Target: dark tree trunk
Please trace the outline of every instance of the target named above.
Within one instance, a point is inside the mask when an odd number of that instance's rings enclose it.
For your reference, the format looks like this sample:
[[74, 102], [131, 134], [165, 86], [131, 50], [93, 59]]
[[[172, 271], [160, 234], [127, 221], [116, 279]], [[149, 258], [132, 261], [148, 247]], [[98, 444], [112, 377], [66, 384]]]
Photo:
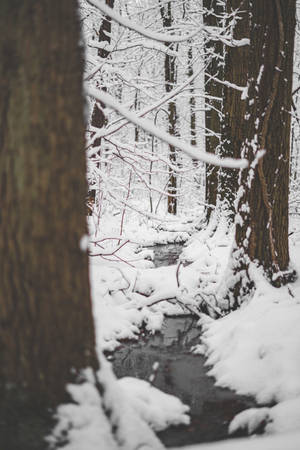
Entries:
[[[169, 175], [168, 190], [167, 207], [168, 213], [175, 215], [177, 214], [177, 199], [175, 196], [177, 193], [177, 177], [174, 168], [177, 162], [176, 154], [176, 150], [174, 146], [170, 145], [169, 148], [169, 158], [173, 168], [169, 167]], [[165, 87], [167, 94], [174, 88], [177, 81], [176, 58], [166, 53], [165, 58]], [[168, 104], [168, 132], [173, 136], [177, 134], [177, 110], [175, 101], [170, 101]], [[172, 8], [170, 0], [165, 6], [161, 6], [160, 9], [164, 28], [170, 28], [173, 24]], [[174, 45], [166, 43], [165, 45], [170, 49], [174, 49]]]
[[[105, 109], [105, 105], [99, 102], [95, 102], [92, 114], [91, 125], [96, 128], [103, 128], [106, 124]], [[99, 43], [105, 43], [110, 44], [111, 40], [111, 19], [109, 16], [105, 16], [102, 21], [99, 29], [98, 38]], [[98, 48], [98, 56], [103, 59], [107, 59], [110, 53], [108, 50]], [[114, 7], [114, 0], [106, 0], [107, 5], [112, 8]], [[93, 144], [94, 147], [99, 147], [100, 145], [101, 139], [96, 139]], [[100, 87], [104, 90], [106, 90], [104, 86]]]
[[[241, 154], [241, 148], [245, 138], [243, 134], [244, 130], [243, 125], [247, 104], [246, 99], [243, 99], [241, 91], [232, 87], [224, 86], [223, 91], [222, 144], [220, 151], [221, 156], [228, 157], [239, 158]], [[246, 87], [248, 79], [249, 45], [239, 46], [226, 46], [225, 53], [224, 80], [234, 85], [241, 87]], [[228, 216], [233, 221], [235, 213], [235, 201], [238, 185], [238, 171], [226, 168], [220, 168], [219, 173], [219, 178], [218, 199], [225, 210], [229, 213]], [[233, 39], [237, 40], [249, 38], [249, 0], [231, 0], [226, 3], [226, 9], [228, 14], [235, 10], [239, 10], [234, 26], [233, 33]]]
[[[206, 98], [205, 105], [206, 151], [210, 153], [216, 153], [220, 142], [221, 128], [221, 109], [222, 85], [211, 77], [223, 79], [223, 69], [222, 65], [223, 53], [223, 46], [221, 42], [209, 40], [206, 44], [205, 92]], [[206, 220], [208, 221], [214, 206], [216, 207], [218, 186], [218, 175], [219, 167], [206, 164], [206, 193], [205, 197], [206, 209]], [[219, 26], [219, 20], [217, 16], [223, 12], [223, 7], [218, 4], [218, 0], [203, 0], [203, 5], [206, 10], [204, 14], [204, 25], [216, 27]]]
[[[190, 97], [189, 101], [190, 109], [190, 141], [191, 145], [195, 145], [197, 144], [196, 135], [196, 111], [195, 113], [196, 101], [195, 96], [194, 81], [192, 81], [190, 85]], [[193, 66], [193, 50], [191, 46], [190, 46], [188, 50], [188, 77], [192, 77], [194, 73]], [[197, 163], [196, 160], [195, 163]]]
[[[91, 119], [91, 126], [100, 129], [106, 126], [107, 122], [105, 111], [105, 104], [100, 102], [95, 102], [93, 108]], [[89, 187], [88, 195], [86, 200], [87, 208], [87, 214], [91, 216], [93, 213], [95, 205], [96, 204], [100, 211], [101, 209], [100, 179], [98, 186], [93, 185]], [[111, 40], [111, 18], [105, 15], [99, 27], [98, 38], [99, 43], [105, 43], [110, 44]], [[95, 149], [94, 157], [101, 157], [101, 138], [96, 138], [91, 146]], [[99, 58], [105, 59], [109, 57], [110, 51], [104, 48], [99, 48], [97, 51]], [[114, 0], [106, 0], [106, 5], [112, 8], [114, 7]], [[103, 83], [98, 83], [97, 87], [105, 92], [107, 88], [101, 84]], [[97, 167], [100, 168], [101, 163], [97, 162]]]
[[[87, 254], [80, 249], [80, 240], [86, 232], [84, 200], [86, 191], [85, 173], [83, 101], [82, 92], [82, 66], [76, 5], [73, 0], [54, 0], [42, 2], [38, 0], [1, 0], [0, 5], [0, 197], [0, 256], [1, 260], [0, 283], [0, 393], [1, 397], [0, 418], [0, 439], [4, 449], [23, 450], [44, 448], [41, 429], [35, 429], [37, 421], [33, 417], [40, 405], [53, 407], [65, 397], [65, 385], [76, 378], [82, 368], [89, 366], [97, 367], [89, 286]], [[10, 412], [16, 414], [12, 420]]]
[[[236, 280], [232, 290], [234, 295], [233, 302], [238, 303], [253, 288], [248, 273], [249, 261], [256, 261], [262, 266], [273, 285], [278, 286], [293, 278], [294, 274], [289, 272], [288, 221], [288, 199], [290, 144], [290, 115], [292, 96], [293, 55], [296, 11], [295, 10], [295, 0], [266, 0], [262, 2], [250, 2], [251, 23], [250, 32], [251, 45], [249, 59], [249, 86], [245, 126], [245, 140], [243, 144], [243, 155], [248, 158], [251, 165], [249, 169], [242, 171], [241, 176], [242, 187], [239, 193], [238, 214], [236, 224], [236, 245], [233, 252], [233, 264]], [[265, 157], [258, 159], [259, 151], [265, 151]]]

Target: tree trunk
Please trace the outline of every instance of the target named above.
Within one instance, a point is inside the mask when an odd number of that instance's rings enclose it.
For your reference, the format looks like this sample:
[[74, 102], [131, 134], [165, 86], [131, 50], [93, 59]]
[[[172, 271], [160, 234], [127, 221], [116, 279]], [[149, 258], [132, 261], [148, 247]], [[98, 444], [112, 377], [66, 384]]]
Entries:
[[[235, 282], [231, 290], [231, 302], [236, 305], [251, 291], [253, 285], [248, 274], [249, 261], [256, 261], [261, 265], [273, 285], [279, 286], [293, 278], [294, 274], [289, 271], [288, 224], [288, 199], [289, 177], [291, 104], [292, 96], [293, 55], [296, 11], [295, 10], [295, 0], [266, 0], [262, 2], [250, 2], [251, 30], [250, 34], [251, 44], [249, 59], [249, 85], [243, 147], [243, 155], [249, 159], [250, 168], [242, 171], [240, 177], [242, 185], [239, 192], [238, 214], [236, 222], [236, 243], [233, 252], [233, 268], [235, 275]], [[265, 151], [265, 155], [261, 159], [261, 151]]]
[[[177, 177], [174, 168], [177, 162], [175, 146], [169, 145], [169, 158], [173, 168], [169, 167], [169, 174], [167, 206], [168, 213], [175, 215], [177, 214], [177, 199], [175, 196], [177, 193]], [[165, 58], [165, 87], [167, 94], [174, 88], [177, 81], [176, 58], [166, 53]], [[170, 101], [168, 104], [168, 111], [169, 115], [168, 120], [168, 132], [174, 137], [177, 133], [177, 110], [175, 101]], [[164, 28], [169, 28], [172, 26], [173, 22], [171, 2], [170, 1], [164, 6], [160, 6], [160, 9]], [[174, 49], [174, 45], [166, 43], [165, 45], [170, 49]]]
[[[87, 200], [87, 207], [88, 215], [93, 215], [93, 211], [96, 203], [97, 209], [101, 210], [101, 184], [99, 179], [97, 187], [96, 185], [89, 186], [89, 190]], [[91, 126], [100, 129], [106, 126], [107, 122], [105, 114], [105, 103], [95, 102], [93, 108], [91, 119]], [[105, 15], [99, 27], [98, 40], [101, 43], [105, 43], [110, 44], [111, 40], [111, 18]], [[100, 146], [101, 142], [101, 137], [94, 140], [92, 145], [95, 150], [94, 158], [97, 154], [100, 160], [101, 150]], [[104, 48], [99, 48], [97, 52], [100, 58], [105, 59], [109, 57], [110, 51]], [[114, 6], [114, 0], [106, 0], [106, 4], [112, 9]], [[97, 86], [106, 92], [107, 88], [101, 84]], [[100, 168], [101, 164], [99, 161], [96, 166]]]
[[[196, 104], [194, 82], [193, 80], [190, 84], [190, 96], [189, 100], [190, 112], [190, 144], [195, 146], [197, 145], [196, 132], [196, 110], [195, 112]], [[192, 77], [194, 73], [193, 66], [193, 48], [190, 46], [188, 50], [188, 77]], [[195, 163], [197, 163], [196, 160]]]
[[[86, 231], [84, 200], [86, 192], [85, 172], [83, 102], [82, 91], [82, 66], [76, 5], [73, 0], [54, 0], [43, 2], [36, 0], [1, 0], [0, 5], [0, 198], [0, 256], [1, 260], [0, 283], [0, 383], [1, 397], [0, 418], [1, 442], [5, 449], [38, 449], [44, 447], [31, 418], [35, 405], [54, 406], [64, 398], [66, 384], [76, 378], [83, 367], [97, 367], [92, 312], [90, 299], [87, 254], [80, 249], [80, 242]], [[9, 415], [13, 411], [15, 415], [14, 419]]]
[[[241, 91], [232, 87], [224, 86], [223, 91], [222, 145], [219, 153], [224, 157], [240, 158], [242, 144], [244, 140], [244, 133], [243, 123], [246, 111], [247, 99], [243, 99]], [[245, 45], [240, 47], [234, 46], [226, 46], [225, 53], [224, 76], [224, 80], [234, 85], [241, 87], [246, 87], [248, 79], [249, 45]], [[228, 212], [228, 217], [233, 221], [235, 213], [235, 200], [238, 187], [238, 171], [226, 168], [220, 168], [219, 175], [218, 202], [220, 201], [222, 209]], [[238, 40], [245, 38], [249, 38], [249, 0], [231, 0], [226, 3], [226, 11], [229, 15], [234, 10], [239, 10], [233, 26], [232, 35], [233, 39]]]
[[[206, 44], [205, 96], [206, 95], [205, 105], [206, 151], [215, 154], [220, 143], [221, 127], [221, 109], [222, 85], [211, 77], [222, 79], [223, 77], [222, 70], [223, 46], [220, 40], [216, 42], [209, 40]], [[213, 207], [216, 206], [218, 185], [218, 175], [219, 167], [206, 164], [206, 192], [205, 196], [206, 210], [206, 220], [209, 221]], [[216, 27], [219, 26], [219, 20], [217, 16], [223, 12], [223, 7], [218, 4], [218, 0], [203, 0], [203, 5], [206, 10], [204, 14], [204, 25]]]
[[[91, 123], [92, 126], [98, 128], [103, 128], [106, 124], [105, 109], [105, 105], [95, 102], [92, 114]], [[99, 30], [98, 37], [98, 42], [103, 43], [107, 42], [109, 45], [111, 41], [111, 17], [105, 16], [102, 21]], [[108, 50], [98, 48], [98, 56], [103, 59], [107, 59], [110, 53]], [[111, 8], [115, 7], [114, 6], [114, 0], [106, 0], [106, 4]], [[101, 139], [96, 139], [93, 145], [95, 148], [100, 146]], [[104, 91], [106, 91], [105, 87], [101, 86]]]

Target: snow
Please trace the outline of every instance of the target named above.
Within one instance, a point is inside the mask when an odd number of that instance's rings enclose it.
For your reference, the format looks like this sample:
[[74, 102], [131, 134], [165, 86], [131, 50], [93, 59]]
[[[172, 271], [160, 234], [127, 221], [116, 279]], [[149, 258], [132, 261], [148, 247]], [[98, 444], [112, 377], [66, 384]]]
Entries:
[[189, 424], [190, 420], [188, 415], [189, 407], [185, 405], [176, 397], [162, 392], [154, 387], [147, 381], [129, 377], [123, 377], [118, 382], [123, 390], [125, 396], [139, 414], [154, 430], [159, 431], [166, 429], [169, 425]]
[[[300, 432], [292, 432], [294, 433], [264, 437], [254, 436], [250, 438], [236, 439], [230, 439], [225, 441], [221, 441], [214, 443], [202, 444], [191, 446], [180, 447], [180, 450], [250, 450], [299, 450], [300, 446]], [[179, 450], [179, 448], [173, 448], [173, 450]]]
[[251, 408], [244, 411], [235, 416], [235, 417], [231, 422], [229, 428], [229, 434], [233, 434], [240, 429], [246, 428], [249, 434], [251, 434], [261, 427], [261, 426], [266, 424], [270, 419], [269, 412], [269, 408], [263, 408]]
[[[299, 325], [300, 317], [300, 284], [299, 280], [289, 287], [273, 288], [264, 278], [261, 272], [254, 265], [251, 269], [251, 273], [256, 285], [256, 290], [253, 298], [237, 310], [218, 320], [214, 320], [204, 317], [200, 320], [204, 330], [199, 351], [203, 353], [203, 346], [206, 347], [207, 364], [210, 368], [209, 375], [215, 377], [217, 385], [233, 389], [239, 394], [253, 396], [262, 407], [244, 411], [235, 417], [229, 428], [229, 432], [234, 433], [240, 428], [245, 428], [251, 433], [263, 423], [265, 423], [265, 433], [280, 433], [299, 429], [300, 419], [300, 329]], [[293, 262], [299, 272], [300, 265], [299, 250], [299, 244], [296, 240], [291, 242], [291, 251]]]
[[[193, 234], [183, 249], [180, 259], [180, 265], [154, 268], [152, 263], [153, 253], [152, 249], [141, 249], [139, 244], [146, 229], [130, 222], [124, 228], [124, 240], [135, 230], [135, 242], [129, 242], [119, 250], [119, 260], [108, 261], [99, 256], [90, 258], [90, 272], [97, 347], [102, 367], [98, 376], [105, 389], [105, 396], [101, 399], [91, 379], [79, 386], [69, 386], [69, 391], [76, 403], [60, 406], [58, 410], [59, 422], [51, 439], [54, 443], [66, 430], [69, 441], [64, 448], [68, 450], [86, 449], [94, 450], [101, 441], [104, 449], [113, 450], [118, 445], [125, 449], [135, 448], [142, 442], [147, 442], [148, 448], [158, 449], [162, 447], [152, 430], [161, 430], [172, 424], [189, 424], [188, 407], [178, 399], [162, 392], [152, 386], [158, 364], [153, 366], [153, 372], [148, 381], [127, 377], [117, 381], [100, 351], [116, 349], [124, 338], [138, 339], [142, 323], [153, 333], [161, 328], [165, 314], [178, 314], [190, 308], [196, 312], [203, 299], [212, 305], [210, 311], [214, 316], [216, 295], [225, 273], [232, 240], [232, 230], [226, 225], [226, 221], [216, 217], [207, 228]], [[196, 355], [206, 355], [209, 375], [215, 377], [217, 385], [231, 388], [239, 394], [254, 396], [259, 406], [241, 412], [231, 422], [228, 432], [233, 435], [241, 428], [252, 434], [264, 430], [264, 436], [252, 436], [248, 439], [237, 439], [216, 443], [185, 447], [185, 450], [268, 449], [284, 449], [297, 450], [300, 446], [300, 326], [300, 280], [290, 286], [277, 289], [272, 287], [254, 265], [250, 270], [256, 285], [256, 292], [252, 299], [237, 310], [217, 320], [201, 313], [199, 322], [203, 329], [202, 340], [190, 350]], [[166, 232], [169, 242], [176, 239], [178, 231], [189, 234], [192, 230], [191, 224], [183, 220], [176, 225], [162, 226], [163, 230], [148, 233], [148, 244], [154, 244], [157, 233]], [[300, 272], [299, 234], [295, 233], [290, 236], [293, 266]], [[103, 408], [113, 410], [111, 419], [119, 428], [118, 438], [112, 438]], [[116, 240], [101, 241], [104, 247], [101, 251], [108, 254], [118, 245]], [[91, 221], [92, 241], [106, 239], [105, 234], [97, 238]], [[178, 304], [170, 304], [162, 299], [176, 299]], [[89, 244], [90, 251], [96, 244]]]
[[111, 8], [104, 3], [98, 0], [88, 0], [89, 3], [96, 7], [100, 10], [106, 15], [110, 17], [120, 24], [142, 35], [143, 36], [156, 41], [172, 43], [173, 42], [182, 42], [186, 41], [190, 39], [203, 30], [203, 26], [197, 28], [194, 32], [187, 34], [179, 36], [173, 36], [166, 34], [148, 30], [141, 26], [120, 15]]
[[120, 51], [124, 51], [129, 49], [127, 48], [130, 48], [141, 47], [146, 49], [158, 51], [175, 57], [180, 57], [180, 54], [176, 51], [164, 46], [163, 44], [160, 44], [156, 42], [151, 42], [143, 40], [139, 41], [135, 40], [133, 44], [125, 47], [119, 47], [116, 49], [114, 49], [114, 46], [105, 41], [101, 42], [95, 42], [92, 40], [86, 44], [90, 47], [99, 48], [104, 48], [106, 51], [111, 52], [114, 50], [119, 52]]
[[[108, 264], [99, 257], [90, 259], [90, 272], [94, 312], [96, 329], [97, 347], [99, 351], [102, 350], [112, 351], [120, 345], [119, 343], [121, 339], [137, 339], [139, 332], [139, 328], [144, 321], [148, 330], [153, 332], [161, 327], [163, 319], [162, 313], [156, 312], [142, 307], [138, 310], [137, 301], [144, 300], [145, 297], [132, 292], [131, 290], [136, 281], [139, 272], [137, 268], [127, 267], [124, 262], [122, 269], [115, 263]], [[144, 286], [144, 290], [148, 290], [148, 286]]]
[[[163, 224], [159, 227], [154, 228], [129, 220], [125, 225], [123, 240], [129, 242], [118, 251], [116, 255], [119, 259], [111, 257], [109, 261], [100, 256], [90, 257], [90, 272], [91, 288], [96, 328], [97, 348], [108, 351], [113, 351], [119, 346], [121, 339], [137, 339], [139, 334], [139, 328], [144, 323], [148, 331], [155, 332], [161, 328], [165, 313], [182, 313], [182, 307], [164, 302], [153, 307], [148, 306], [167, 298], [179, 297], [181, 292], [177, 284], [176, 273], [177, 267], [173, 266], [158, 268], [153, 268], [153, 250], [141, 248], [140, 244], [152, 246], [157, 243], [161, 244], [171, 242], [184, 242], [189, 238], [189, 234], [193, 228], [193, 224], [183, 219], [168, 225]], [[103, 227], [101, 236], [96, 239], [96, 230], [92, 217], [88, 220], [91, 237], [91, 242], [99, 241], [104, 248], [100, 250], [106, 255], [112, 253], [118, 245], [118, 239], [109, 239], [109, 236], [118, 235], [117, 224], [115, 229], [110, 221], [101, 223]], [[90, 243], [90, 252], [94, 254], [99, 252], [99, 248]]]
[[[105, 263], [98, 258], [90, 261], [90, 273], [92, 288], [92, 294], [96, 327], [97, 345], [98, 349], [112, 351], [118, 347], [121, 339], [137, 339], [139, 334], [139, 328], [144, 322], [148, 331], [153, 332], [161, 328], [163, 320], [163, 309], [149, 308], [152, 304], [164, 299], [176, 297], [178, 290], [176, 282], [176, 265], [157, 269], [141, 269], [122, 267], [122, 271], [115, 267], [105, 267]], [[128, 290], [130, 286], [134, 287], [134, 292]]]
[[283, 401], [272, 407], [253, 408], [243, 411], [236, 416], [232, 421], [229, 428], [229, 433], [232, 434], [241, 428], [246, 428], [249, 434], [255, 432], [263, 423], [265, 426], [265, 434], [284, 433], [299, 429], [300, 419], [300, 402], [298, 397], [285, 401]]
[[[174, 396], [166, 394], [155, 388], [149, 382], [128, 377], [117, 380], [114, 375], [109, 364], [101, 354], [100, 358], [101, 370], [96, 374], [89, 368], [82, 375], [84, 381], [78, 385], [72, 384], [68, 385], [67, 389], [74, 403], [59, 405], [56, 414], [57, 423], [53, 432], [47, 439], [52, 448], [67, 439], [68, 443], [62, 447], [66, 450], [96, 450], [101, 442], [101, 448], [108, 450], [122, 449], [127, 450], [135, 448], [162, 449], [162, 445], [152, 430], [160, 431], [171, 425], [189, 424], [189, 408]], [[110, 419], [115, 425], [117, 429], [112, 436], [111, 427], [105, 414], [105, 410], [110, 412]], [[104, 395], [100, 395], [95, 383], [95, 376], [104, 388]]]
[[[195, 234], [182, 254], [182, 264], [158, 268], [154, 268], [151, 260], [142, 258], [150, 258], [154, 255], [149, 249], [140, 251], [138, 244], [130, 242], [121, 248], [118, 254], [120, 260], [113, 260], [108, 262], [100, 256], [90, 258], [90, 269], [91, 287], [96, 325], [97, 349], [112, 351], [119, 347], [121, 339], [138, 339], [139, 329], [143, 323], [148, 331], [155, 332], [161, 328], [165, 314], [181, 314], [196, 310], [200, 303], [204, 301], [210, 304], [219, 279], [223, 269], [219, 261], [227, 255], [229, 251], [227, 246], [228, 238], [224, 236], [224, 223], [220, 222], [217, 231], [210, 240], [207, 235], [207, 231]], [[177, 241], [181, 233], [189, 234], [185, 230], [190, 230], [191, 224], [183, 221], [175, 226], [170, 227], [173, 231], [162, 230], [158, 232], [149, 230], [144, 239], [145, 243], [152, 244], [162, 238], [168, 242]], [[137, 226], [135, 230], [135, 241], [142, 242], [143, 227]], [[126, 238], [131, 235], [132, 222], [129, 228], [125, 229]], [[115, 241], [105, 241], [107, 246], [116, 246]], [[111, 247], [107, 247], [102, 251], [106, 254], [113, 251]], [[164, 301], [178, 299], [176, 304]], [[131, 265], [125, 263], [129, 261]]]
[[[202, 72], [202, 66], [200, 69], [195, 71], [195, 73], [190, 77], [186, 79], [183, 83], [178, 86], [174, 88], [166, 95], [165, 95], [156, 102], [146, 107], [141, 110], [136, 112], [138, 117], [143, 117], [153, 110], [157, 110], [160, 107], [165, 104], [170, 100], [175, 97], [193, 82]], [[96, 131], [95, 135], [91, 140], [93, 143], [97, 138], [101, 137], [105, 137], [110, 135], [114, 133], [130, 122], [131, 121], [127, 121], [119, 125], [110, 127]]]
[[86, 234], [82, 236], [79, 242], [79, 248], [80, 248], [82, 252], [86, 252], [88, 250], [89, 242], [89, 236]]
[[206, 152], [187, 143], [180, 140], [154, 125], [150, 120], [141, 118], [118, 102], [109, 94], [94, 88], [86, 86], [85, 91], [87, 95], [99, 101], [104, 103], [109, 107], [115, 110], [132, 123], [140, 127], [159, 139], [181, 150], [195, 160], [200, 160], [204, 162], [222, 167], [237, 168], [246, 168], [248, 164], [247, 160], [243, 159], [221, 158], [211, 153]]
[[280, 290], [270, 287], [260, 274], [255, 273], [257, 289], [253, 298], [248, 304], [218, 321], [204, 325], [205, 330], [202, 341], [209, 347], [207, 353], [208, 357], [207, 364], [214, 366], [209, 373], [216, 377], [218, 385], [233, 387], [238, 393], [255, 396], [258, 402], [262, 404], [289, 399], [300, 395], [300, 330], [298, 326], [300, 318], [300, 305], [294, 298], [290, 296], [286, 288]]
[[67, 389], [74, 403], [63, 404], [59, 406], [56, 412], [57, 423], [51, 435], [47, 438], [50, 448], [56, 448], [56, 445], [67, 440], [67, 443], [63, 446], [64, 450], [94, 450], [99, 447], [100, 441], [103, 449], [112, 450], [116, 450], [118, 447], [111, 434], [111, 427], [103, 411], [101, 398], [93, 382], [93, 376], [91, 376], [91, 370], [87, 370], [85, 374], [86, 381], [79, 385], [69, 385]]

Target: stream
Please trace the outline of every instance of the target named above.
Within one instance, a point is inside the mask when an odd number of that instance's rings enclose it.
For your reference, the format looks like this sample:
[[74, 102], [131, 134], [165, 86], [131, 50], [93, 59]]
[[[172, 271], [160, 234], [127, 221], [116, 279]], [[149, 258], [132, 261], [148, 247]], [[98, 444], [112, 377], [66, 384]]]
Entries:
[[[117, 377], [130, 376], [148, 380], [153, 371], [153, 363], [159, 363], [153, 385], [167, 393], [175, 395], [190, 406], [191, 422], [189, 426], [182, 425], [170, 427], [166, 430], [157, 434], [166, 447], [187, 445], [196, 443], [220, 440], [228, 438], [227, 430], [230, 422], [236, 414], [247, 408], [256, 407], [253, 399], [236, 395], [232, 390], [216, 387], [213, 379], [206, 374], [210, 367], [205, 366], [205, 357], [200, 355], [194, 355], [189, 351], [192, 346], [198, 344], [201, 334], [201, 330], [197, 325], [197, 318], [189, 316], [166, 317], [161, 331], [153, 335], [144, 331], [137, 341], [125, 341], [120, 348], [111, 355], [114, 371]], [[154, 262], [156, 266], [174, 264], [183, 247], [179, 244], [159, 246], [154, 247]]]

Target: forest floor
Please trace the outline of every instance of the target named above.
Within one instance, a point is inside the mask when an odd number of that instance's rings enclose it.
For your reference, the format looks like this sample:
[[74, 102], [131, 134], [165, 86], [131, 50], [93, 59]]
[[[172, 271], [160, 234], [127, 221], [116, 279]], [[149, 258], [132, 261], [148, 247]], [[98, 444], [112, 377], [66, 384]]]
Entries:
[[[162, 328], [165, 316], [197, 313], [203, 332], [192, 352], [206, 357], [206, 365], [210, 367], [208, 375], [214, 377], [217, 386], [229, 388], [241, 395], [254, 397], [259, 407], [247, 409], [235, 416], [228, 428], [229, 435], [241, 429], [247, 430], [252, 438], [196, 446], [198, 450], [255, 449], [286, 449], [295, 450], [300, 448], [300, 326], [300, 278], [293, 284], [279, 289], [273, 288], [256, 267], [251, 268], [256, 287], [255, 294], [249, 302], [237, 310], [217, 320], [198, 311], [199, 304], [205, 304], [212, 316], [218, 316], [218, 310], [214, 302], [214, 295], [224, 277], [232, 242], [232, 231], [228, 231], [224, 223], [220, 222], [214, 232], [210, 229], [195, 231], [193, 223], [182, 219], [176, 223], [161, 225], [155, 228], [131, 221], [120, 240], [118, 232], [111, 227], [101, 237], [94, 233], [92, 240], [99, 241], [100, 245], [90, 244], [90, 253], [103, 256], [90, 256], [90, 273], [98, 352], [116, 350], [123, 339], [138, 339], [142, 329], [154, 333]], [[172, 424], [189, 424], [188, 407], [179, 400], [156, 389], [148, 382], [131, 378], [118, 381], [126, 397], [141, 418], [155, 429], [163, 429]], [[154, 267], [152, 260], [154, 256], [153, 244], [186, 242], [178, 263], [165, 267]], [[290, 252], [293, 266], [300, 274], [300, 229], [298, 220], [291, 220]], [[264, 436], [253, 436], [264, 427]], [[95, 229], [90, 218], [90, 226], [92, 233]]]

